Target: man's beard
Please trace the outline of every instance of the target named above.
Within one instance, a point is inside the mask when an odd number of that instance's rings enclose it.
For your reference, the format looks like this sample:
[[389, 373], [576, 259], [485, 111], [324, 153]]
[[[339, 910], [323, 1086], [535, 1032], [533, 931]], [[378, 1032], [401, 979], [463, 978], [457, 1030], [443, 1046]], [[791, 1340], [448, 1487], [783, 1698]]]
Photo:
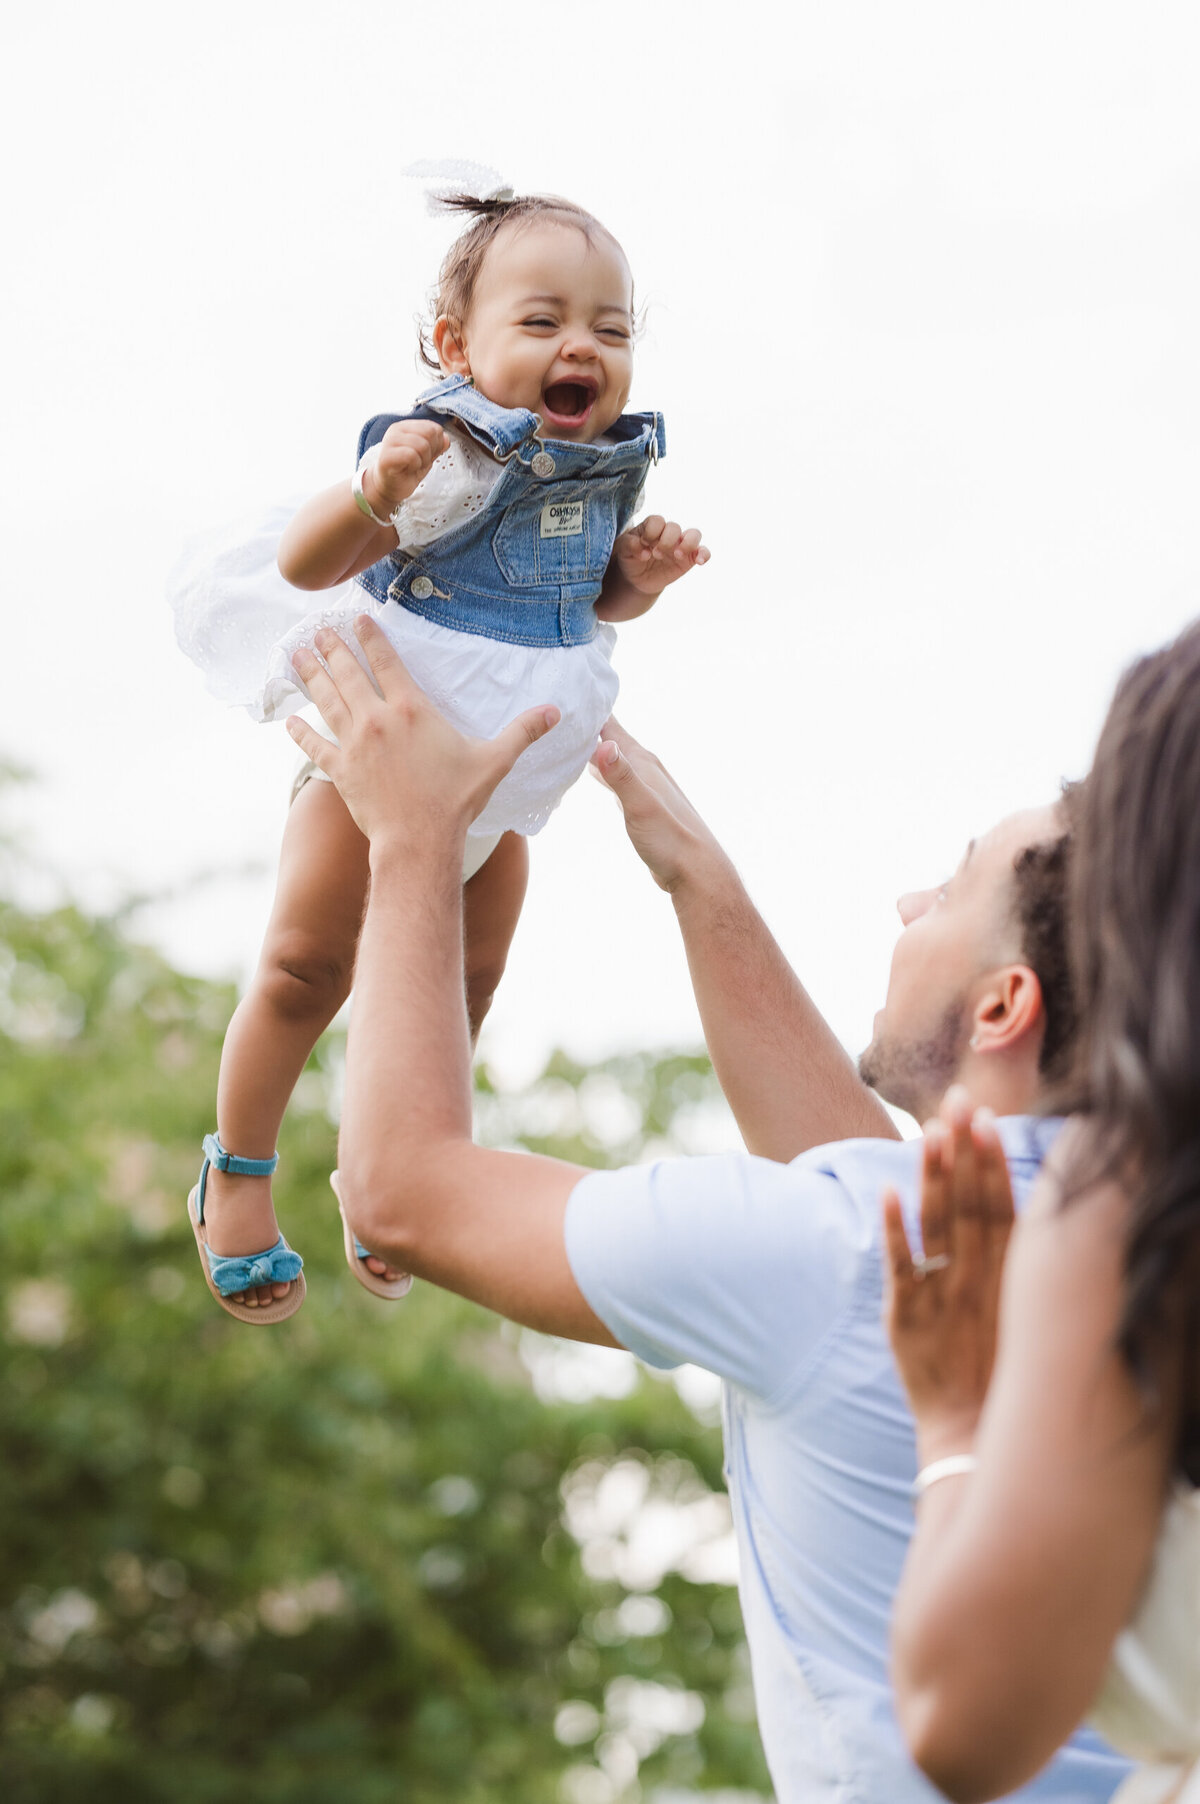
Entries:
[[949, 1008], [935, 1031], [924, 1039], [905, 1040], [880, 1032], [858, 1059], [858, 1071], [862, 1082], [875, 1090], [885, 1101], [910, 1113], [919, 1123], [932, 1114], [959, 1070], [968, 1039], [965, 1007], [960, 1001]]

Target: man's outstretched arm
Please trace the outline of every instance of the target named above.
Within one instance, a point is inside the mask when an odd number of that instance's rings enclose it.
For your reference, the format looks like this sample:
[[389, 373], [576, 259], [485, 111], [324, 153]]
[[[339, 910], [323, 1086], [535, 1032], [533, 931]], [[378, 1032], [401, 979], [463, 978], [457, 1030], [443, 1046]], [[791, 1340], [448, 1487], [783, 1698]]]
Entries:
[[333, 745], [297, 718], [288, 723], [293, 737], [334, 781], [370, 845], [370, 890], [355, 972], [355, 1001], [348, 1038], [346, 1094], [339, 1145], [340, 1189], [348, 1217], [362, 1242], [387, 1261], [542, 1331], [610, 1345], [617, 1344], [578, 1289], [565, 1254], [563, 1225], [567, 1202], [584, 1169], [551, 1159], [479, 1148], [472, 1143], [470, 1049], [463, 985], [462, 856], [467, 825], [523, 749], [553, 726], [556, 711], [531, 710], [492, 742], [467, 741], [439, 716], [404, 670], [379, 628], [362, 619], [358, 632], [382, 694], [378, 692], [336, 633], [317, 635], [325, 667], [310, 653], [297, 653], [296, 665], [339, 743]]
[[718, 1078], [749, 1151], [783, 1163], [814, 1146], [853, 1137], [901, 1138], [880, 1099], [861, 1082], [853, 1063], [801, 983], [749, 897], [730, 860], [660, 762], [612, 720], [593, 764], [621, 804], [630, 840], [660, 886], [669, 892], [677, 915], [708, 1049]]

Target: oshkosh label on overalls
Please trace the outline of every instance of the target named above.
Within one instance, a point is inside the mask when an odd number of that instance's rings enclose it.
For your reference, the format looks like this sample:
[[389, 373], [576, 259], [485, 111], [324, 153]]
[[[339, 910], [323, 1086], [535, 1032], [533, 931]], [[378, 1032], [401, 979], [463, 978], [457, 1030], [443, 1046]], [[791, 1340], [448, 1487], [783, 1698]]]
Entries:
[[580, 535], [584, 532], [583, 500], [550, 502], [543, 506], [540, 517], [540, 536], [545, 539]]

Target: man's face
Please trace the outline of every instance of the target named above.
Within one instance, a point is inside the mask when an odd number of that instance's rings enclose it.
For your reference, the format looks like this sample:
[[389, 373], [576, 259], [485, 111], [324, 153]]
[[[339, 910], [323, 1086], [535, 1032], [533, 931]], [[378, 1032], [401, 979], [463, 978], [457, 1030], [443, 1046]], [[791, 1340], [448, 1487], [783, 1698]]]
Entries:
[[1054, 805], [1013, 815], [969, 845], [954, 875], [937, 888], [903, 895], [896, 904], [904, 927], [893, 954], [886, 1002], [876, 1016], [871, 1044], [859, 1059], [860, 1075], [888, 1101], [922, 1120], [932, 1113], [959, 1070], [970, 1040], [974, 1010], [991, 974], [1003, 965], [1022, 962], [1023, 952], [1013, 904], [1013, 862], [1023, 848], [1051, 838], [1061, 829]]

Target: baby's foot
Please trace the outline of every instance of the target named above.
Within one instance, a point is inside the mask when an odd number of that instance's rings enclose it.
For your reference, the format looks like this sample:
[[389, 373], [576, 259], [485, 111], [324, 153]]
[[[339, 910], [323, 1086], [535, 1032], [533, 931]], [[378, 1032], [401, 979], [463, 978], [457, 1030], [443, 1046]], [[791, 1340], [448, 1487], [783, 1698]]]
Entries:
[[[271, 1178], [235, 1175], [210, 1166], [207, 1174], [204, 1205], [204, 1228], [210, 1250], [216, 1257], [247, 1257], [261, 1253], [274, 1246], [279, 1237], [272, 1201]], [[286, 1297], [292, 1285], [287, 1282], [274, 1282], [231, 1294], [229, 1300], [253, 1308]]]
[[373, 1254], [369, 1254], [362, 1262], [372, 1273], [388, 1282], [394, 1282], [405, 1275], [399, 1268], [393, 1268], [384, 1261]]
[[376, 1254], [358, 1252], [359, 1245], [347, 1220], [342, 1203], [338, 1172], [336, 1168], [330, 1175], [330, 1184], [337, 1199], [343, 1225], [347, 1258], [354, 1270], [365, 1268], [374, 1277], [390, 1284], [394, 1284], [403, 1279], [407, 1279], [407, 1287], [411, 1287], [411, 1277], [400, 1268], [393, 1267]]

